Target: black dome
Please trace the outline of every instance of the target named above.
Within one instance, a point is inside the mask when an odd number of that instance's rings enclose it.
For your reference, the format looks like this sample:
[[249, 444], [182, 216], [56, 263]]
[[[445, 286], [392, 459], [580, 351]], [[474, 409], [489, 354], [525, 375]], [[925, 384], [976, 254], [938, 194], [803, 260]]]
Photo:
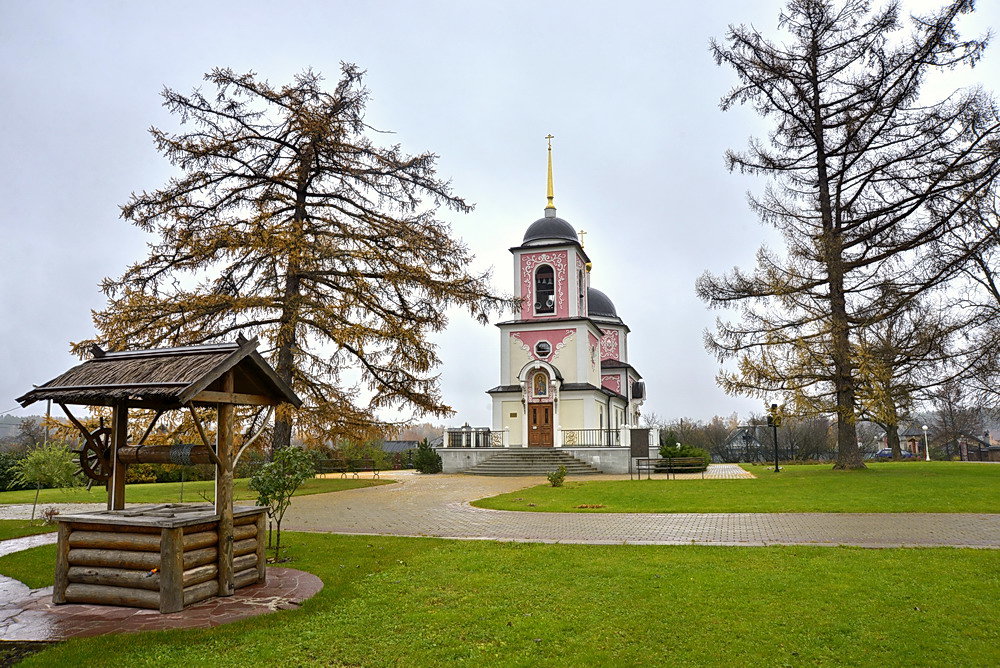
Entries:
[[607, 295], [601, 291], [593, 288], [588, 288], [587, 295], [589, 316], [593, 318], [604, 318], [620, 320], [615, 307], [613, 303]]
[[538, 240], [553, 239], [562, 240], [579, 243], [577, 233], [569, 223], [563, 219], [553, 216], [540, 218], [530, 225], [523, 238], [523, 244]]

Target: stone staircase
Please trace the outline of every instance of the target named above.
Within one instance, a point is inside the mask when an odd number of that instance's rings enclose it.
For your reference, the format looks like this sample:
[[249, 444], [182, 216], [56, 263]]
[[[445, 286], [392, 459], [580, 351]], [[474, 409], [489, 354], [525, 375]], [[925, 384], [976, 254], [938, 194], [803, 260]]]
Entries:
[[466, 471], [467, 474], [491, 476], [543, 476], [558, 469], [560, 465], [565, 466], [569, 475], [599, 474], [601, 471], [575, 458], [565, 451], [549, 448], [512, 448], [496, 455]]

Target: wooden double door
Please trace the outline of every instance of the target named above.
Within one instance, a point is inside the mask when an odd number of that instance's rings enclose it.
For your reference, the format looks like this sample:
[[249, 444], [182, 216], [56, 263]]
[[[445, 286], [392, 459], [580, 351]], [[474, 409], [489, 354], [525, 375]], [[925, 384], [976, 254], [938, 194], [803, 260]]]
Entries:
[[529, 403], [528, 408], [528, 447], [553, 447], [553, 403]]

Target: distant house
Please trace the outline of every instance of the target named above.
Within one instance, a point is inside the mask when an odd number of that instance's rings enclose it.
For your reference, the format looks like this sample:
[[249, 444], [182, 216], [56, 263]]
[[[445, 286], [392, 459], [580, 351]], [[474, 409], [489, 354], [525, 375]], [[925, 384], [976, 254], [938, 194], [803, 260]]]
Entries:
[[387, 440], [381, 442], [379, 445], [383, 451], [388, 454], [405, 453], [411, 450], [415, 450], [417, 447], [419, 442], [415, 440]]
[[[900, 427], [898, 433], [901, 448], [910, 452], [917, 456], [924, 457], [923, 443], [924, 445], [924, 433], [921, 425], [915, 422], [911, 422]], [[888, 443], [886, 439], [886, 447], [888, 447]]]
[[376, 444], [388, 456], [393, 467], [401, 467], [405, 468], [412, 467], [413, 463], [413, 457], [419, 442], [415, 440], [386, 440]]
[[713, 460], [717, 462], [744, 462], [761, 461], [765, 459], [765, 446], [760, 439], [762, 433], [766, 432], [766, 427], [762, 425], [748, 425], [735, 428], [726, 438], [721, 449], [722, 454], [718, 453], [713, 453]]

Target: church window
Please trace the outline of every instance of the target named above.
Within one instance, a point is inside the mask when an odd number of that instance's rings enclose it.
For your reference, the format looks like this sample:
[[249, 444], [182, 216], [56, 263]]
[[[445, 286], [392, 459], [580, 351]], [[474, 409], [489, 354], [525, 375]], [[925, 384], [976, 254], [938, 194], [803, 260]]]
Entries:
[[585, 297], [584, 274], [582, 270], [578, 270], [578, 311], [581, 316], [584, 312], [585, 304]]
[[534, 375], [532, 384], [533, 388], [532, 392], [534, 397], [544, 397], [548, 395], [548, 378], [546, 373], [543, 372], [539, 372]]
[[552, 351], [551, 344], [546, 341], [539, 341], [535, 347], [535, 352], [536, 356], [542, 359], [548, 358]]
[[534, 306], [536, 314], [550, 314], [555, 312], [555, 297], [554, 272], [552, 267], [548, 265], [540, 265], [535, 272], [535, 301]]

